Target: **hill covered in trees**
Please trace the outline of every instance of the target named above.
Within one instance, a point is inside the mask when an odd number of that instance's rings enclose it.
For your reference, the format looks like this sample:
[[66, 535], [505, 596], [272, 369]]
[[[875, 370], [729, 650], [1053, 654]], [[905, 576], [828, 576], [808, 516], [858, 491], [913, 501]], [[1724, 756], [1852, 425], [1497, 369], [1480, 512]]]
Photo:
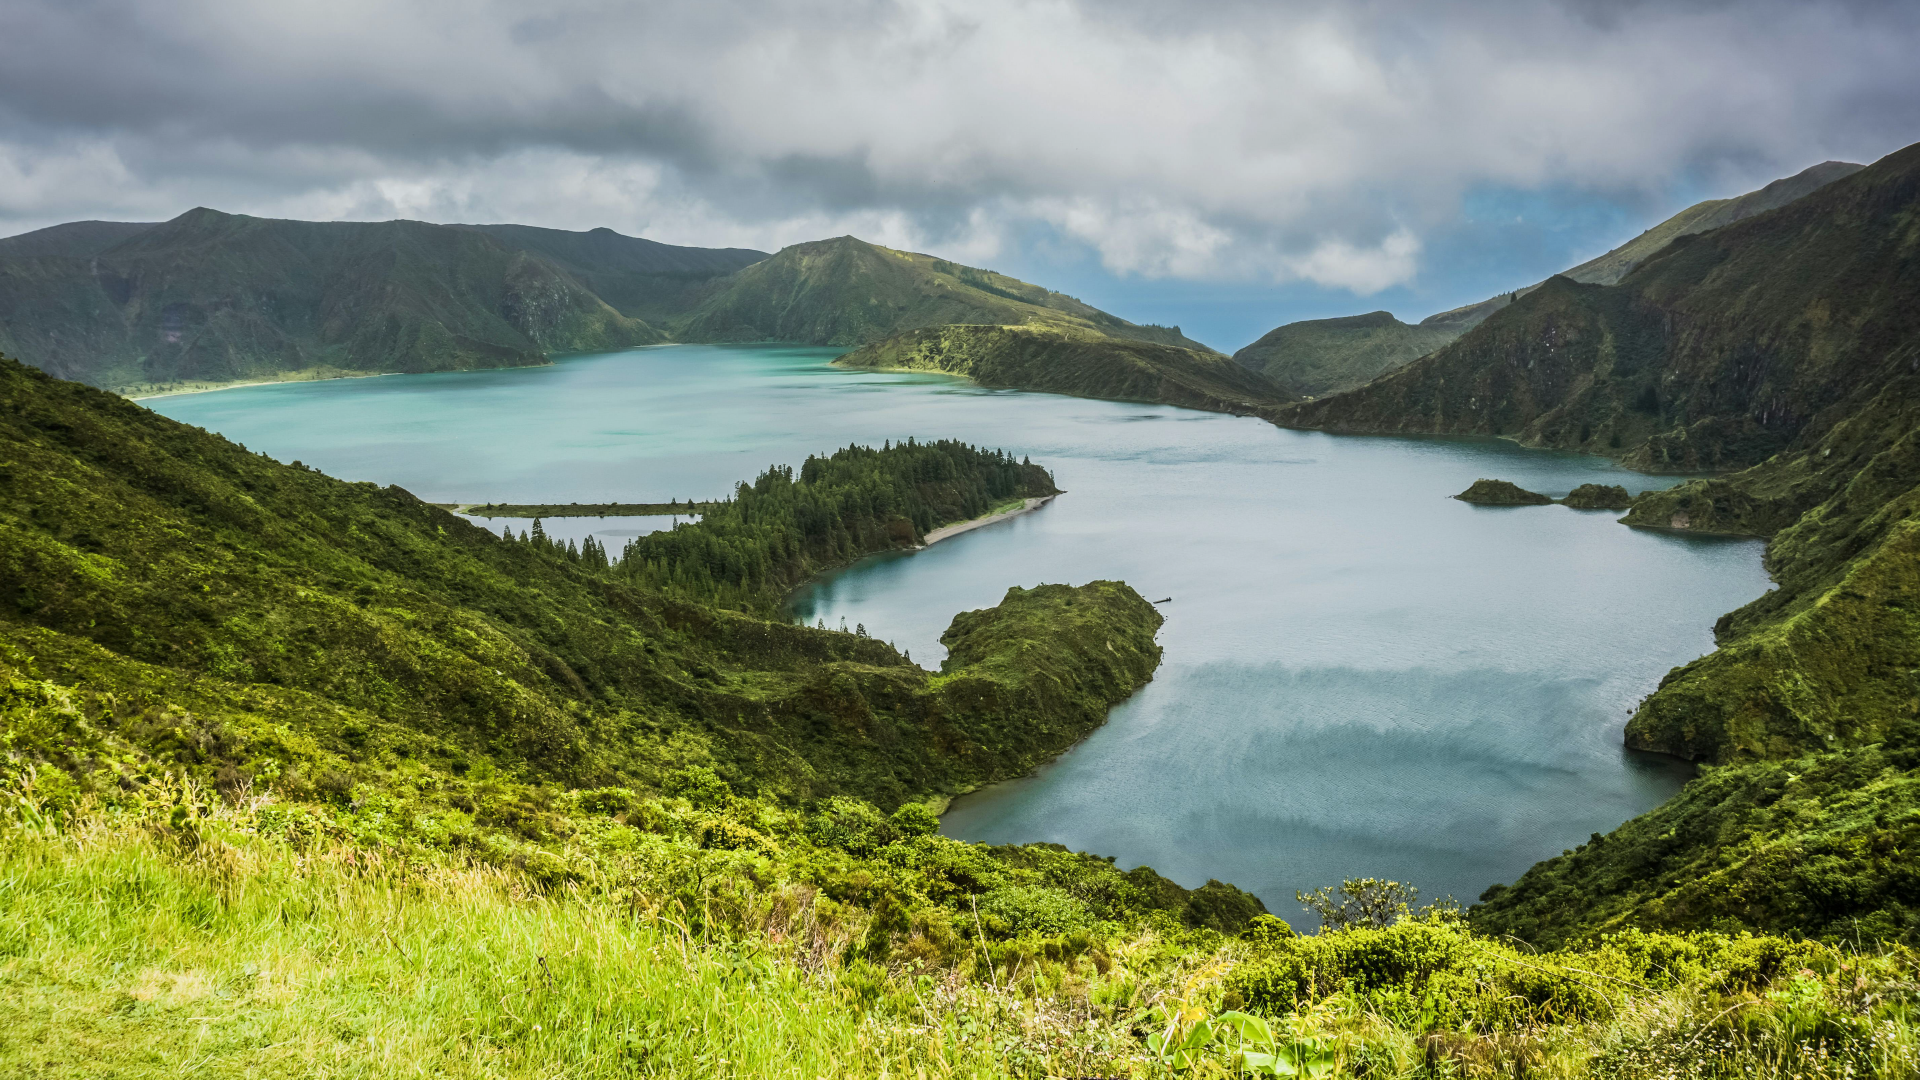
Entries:
[[965, 376], [985, 386], [1051, 392], [1091, 398], [1155, 402], [1230, 413], [1253, 414], [1291, 398], [1266, 380], [1214, 352], [1108, 336], [1055, 326], [948, 325], [910, 331], [861, 348], [835, 361], [839, 366], [885, 370], [925, 370]]

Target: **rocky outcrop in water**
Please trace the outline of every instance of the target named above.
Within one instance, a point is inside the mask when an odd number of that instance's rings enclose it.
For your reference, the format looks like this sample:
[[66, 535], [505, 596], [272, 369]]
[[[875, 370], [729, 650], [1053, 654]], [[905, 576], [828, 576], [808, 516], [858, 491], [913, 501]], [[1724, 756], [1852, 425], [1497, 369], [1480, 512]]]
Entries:
[[1577, 486], [1560, 502], [1571, 508], [1583, 510], [1626, 510], [1633, 504], [1633, 498], [1624, 487], [1619, 485], [1603, 485], [1590, 483]]
[[1507, 481], [1494, 479], [1481, 478], [1476, 480], [1469, 488], [1453, 497], [1461, 501], [1483, 506], [1519, 506], [1551, 504], [1554, 500], [1545, 495], [1525, 490]]

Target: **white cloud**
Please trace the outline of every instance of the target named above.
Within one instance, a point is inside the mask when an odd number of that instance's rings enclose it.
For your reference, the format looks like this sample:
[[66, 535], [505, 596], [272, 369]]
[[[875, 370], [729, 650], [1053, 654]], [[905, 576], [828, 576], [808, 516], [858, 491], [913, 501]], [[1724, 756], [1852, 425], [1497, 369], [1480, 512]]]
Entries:
[[1600, 5], [1513, 0], [1146, 4], [1029, 0], [719, 0], [696, 4], [550, 0], [535, 11], [511, 0], [184, 0], [160, 6], [138, 0], [14, 0], [0, 16], [0, 218], [22, 227], [77, 216], [154, 217], [196, 204], [283, 215], [507, 220], [574, 228], [603, 224], [673, 242], [769, 247], [841, 232], [973, 258], [991, 256], [1024, 223], [1043, 222], [1092, 246], [1115, 273], [1192, 278], [1303, 278], [1367, 293], [1408, 279], [1420, 269], [1421, 236], [1456, 216], [1461, 193], [1485, 185], [1651, 190], [1703, 169], [1732, 193], [1827, 157], [1872, 158], [1920, 135], [1920, 9], [1849, 1]]
[[1304, 255], [1287, 260], [1288, 268], [1297, 276], [1324, 286], [1345, 288], [1359, 295], [1369, 295], [1411, 279], [1416, 272], [1421, 243], [1415, 235], [1404, 229], [1392, 234], [1373, 247], [1360, 247], [1341, 239], [1326, 239]]

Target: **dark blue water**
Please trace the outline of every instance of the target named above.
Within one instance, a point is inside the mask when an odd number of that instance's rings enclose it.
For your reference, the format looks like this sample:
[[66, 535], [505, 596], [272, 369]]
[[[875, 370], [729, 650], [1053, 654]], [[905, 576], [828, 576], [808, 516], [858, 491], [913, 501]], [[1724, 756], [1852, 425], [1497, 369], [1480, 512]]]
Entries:
[[861, 624], [935, 667], [940, 633], [956, 611], [995, 604], [1008, 586], [1120, 578], [1163, 605], [1165, 660], [1156, 679], [1084, 743], [1039, 774], [957, 799], [943, 821], [949, 835], [999, 842], [1049, 840], [1150, 865], [1189, 886], [1217, 877], [1257, 891], [1278, 914], [1299, 915], [1291, 893], [1355, 876], [1391, 877], [1463, 899], [1666, 799], [1685, 778], [1678, 764], [1623, 751], [1621, 724], [1666, 670], [1710, 650], [1712, 619], [1765, 591], [1759, 544], [1636, 532], [1614, 523], [1615, 515], [1547, 507], [1487, 510], [1447, 498], [1483, 475], [1558, 495], [1583, 482], [1665, 485], [1588, 457], [1523, 450], [1501, 441], [1346, 437], [1284, 431], [1255, 420], [1173, 409], [982, 389], [938, 376], [840, 372], [825, 365], [834, 351], [790, 348], [670, 347], [572, 359], [550, 368], [293, 384], [154, 400], [156, 410], [345, 478], [397, 483], [432, 501], [604, 502], [714, 497], [764, 468], [855, 441], [952, 436], [1029, 455], [1053, 469], [1066, 494], [1044, 509], [905, 555], [869, 560], [795, 596], [796, 618]]

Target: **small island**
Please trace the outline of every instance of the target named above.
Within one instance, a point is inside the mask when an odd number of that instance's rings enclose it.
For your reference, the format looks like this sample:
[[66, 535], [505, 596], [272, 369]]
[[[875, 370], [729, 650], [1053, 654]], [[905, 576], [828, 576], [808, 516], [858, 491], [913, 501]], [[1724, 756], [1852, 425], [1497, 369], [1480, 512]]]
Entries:
[[1633, 498], [1622, 485], [1604, 485], [1588, 483], [1577, 486], [1560, 502], [1568, 507], [1581, 510], [1625, 510], [1631, 507]]
[[1484, 478], [1479, 478], [1470, 487], [1452, 498], [1475, 505], [1496, 506], [1550, 505], [1554, 500], [1548, 496], [1523, 489], [1508, 481]]

